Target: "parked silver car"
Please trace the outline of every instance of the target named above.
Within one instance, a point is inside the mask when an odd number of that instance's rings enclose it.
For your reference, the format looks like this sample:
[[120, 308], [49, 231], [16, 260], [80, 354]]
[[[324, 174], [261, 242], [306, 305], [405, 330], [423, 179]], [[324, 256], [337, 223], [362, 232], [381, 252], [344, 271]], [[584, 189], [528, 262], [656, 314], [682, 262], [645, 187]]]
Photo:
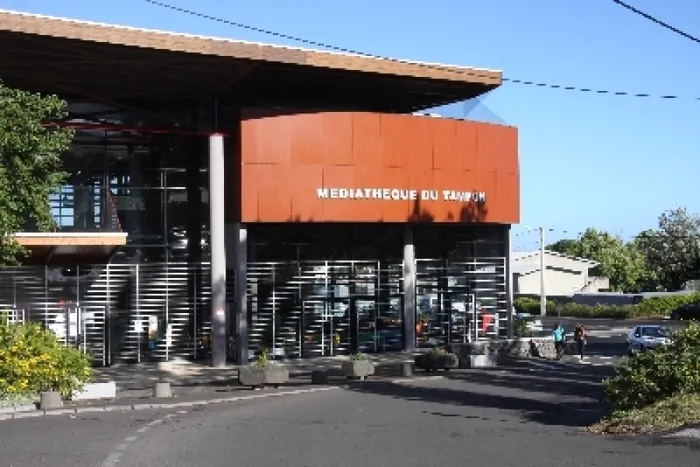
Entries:
[[632, 355], [638, 352], [643, 352], [668, 345], [672, 343], [672, 333], [667, 327], [656, 325], [640, 325], [633, 328], [629, 333], [627, 339], [628, 349], [628, 353]]

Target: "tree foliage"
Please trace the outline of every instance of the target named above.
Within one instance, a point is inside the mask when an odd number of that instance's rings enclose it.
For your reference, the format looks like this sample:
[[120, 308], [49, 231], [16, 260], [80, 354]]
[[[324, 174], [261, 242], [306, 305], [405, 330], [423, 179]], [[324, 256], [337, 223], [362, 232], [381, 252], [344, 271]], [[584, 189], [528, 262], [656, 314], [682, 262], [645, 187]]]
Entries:
[[640, 284], [647, 275], [646, 262], [644, 255], [631, 243], [626, 243], [619, 237], [603, 231], [589, 228], [578, 239], [567, 239], [561, 240], [550, 246], [552, 250], [560, 253], [592, 260], [600, 264], [592, 271], [594, 275], [609, 277], [611, 290], [630, 292], [638, 291]]
[[638, 235], [630, 242], [625, 242], [619, 237], [591, 228], [587, 229], [581, 236], [575, 239], [562, 239], [548, 246], [550, 250], [569, 255], [594, 260], [601, 264], [592, 273], [609, 277], [612, 289], [616, 291], [633, 292], [666, 290], [675, 291], [681, 290], [687, 282], [700, 279], [700, 217], [684, 208], [676, 208], [662, 213], [658, 222], [658, 228], [644, 231]]
[[45, 123], [62, 119], [67, 115], [67, 103], [55, 96], [46, 96], [7, 87], [0, 83], [0, 265], [14, 264], [24, 255], [24, 250], [11, 235], [23, 231], [49, 231], [54, 223], [49, 204], [49, 196], [64, 180], [66, 175], [61, 169], [61, 155], [68, 147], [73, 137], [73, 130], [53, 126], [46, 126]]
[[644, 231], [638, 236], [636, 241], [637, 247], [644, 255], [651, 271], [658, 279], [661, 286], [667, 290], [680, 290], [687, 281], [698, 279], [700, 275], [700, 216], [689, 212], [684, 208], [677, 208], [663, 213], [659, 218], [658, 229]]

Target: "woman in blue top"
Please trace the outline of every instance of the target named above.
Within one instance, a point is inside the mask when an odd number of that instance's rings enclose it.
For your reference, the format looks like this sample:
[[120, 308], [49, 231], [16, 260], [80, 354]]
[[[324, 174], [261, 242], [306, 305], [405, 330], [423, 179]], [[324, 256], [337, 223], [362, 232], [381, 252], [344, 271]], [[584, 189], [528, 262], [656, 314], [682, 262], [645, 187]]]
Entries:
[[553, 333], [557, 358], [558, 360], [561, 359], [565, 349], [565, 331], [563, 327], [558, 323], [556, 323], [553, 329]]

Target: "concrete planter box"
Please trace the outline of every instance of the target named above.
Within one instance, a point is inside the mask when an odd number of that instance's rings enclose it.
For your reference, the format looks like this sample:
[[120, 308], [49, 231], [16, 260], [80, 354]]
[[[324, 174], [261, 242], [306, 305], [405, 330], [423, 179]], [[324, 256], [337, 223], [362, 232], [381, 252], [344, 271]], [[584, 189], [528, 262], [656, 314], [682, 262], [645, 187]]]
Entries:
[[39, 410], [48, 410], [59, 409], [63, 407], [63, 402], [62, 397], [60, 392], [56, 391], [47, 391], [40, 394]]
[[460, 367], [469, 368], [492, 368], [497, 366], [499, 357], [493, 353], [488, 355], [470, 355], [465, 358], [460, 358]]
[[89, 383], [85, 384], [81, 391], [77, 391], [72, 394], [71, 400], [75, 401], [84, 400], [111, 399], [116, 398], [116, 383], [112, 381], [111, 382], [95, 383]]
[[238, 378], [239, 382], [242, 386], [246, 386], [254, 388], [260, 388], [272, 386], [276, 388], [281, 385], [286, 384], [289, 380], [289, 373], [288, 369], [280, 366], [271, 366], [266, 368], [244, 367], [240, 369]]
[[510, 339], [488, 340], [459, 344], [453, 344], [448, 347], [448, 350], [456, 354], [461, 360], [468, 359], [472, 356], [487, 356], [491, 355], [503, 357], [530, 358], [539, 358], [552, 359], [556, 358], [556, 352], [553, 337], [548, 336], [546, 337], [529, 337]]
[[448, 371], [459, 367], [459, 358], [454, 354], [438, 354], [427, 353], [416, 356], [415, 361], [415, 366], [427, 372], [431, 372], [441, 370]]
[[353, 361], [347, 361], [342, 363], [341, 370], [344, 376], [345, 376], [349, 379], [359, 379], [363, 380], [375, 373], [375, 366], [373, 362], [366, 360], [355, 360]]

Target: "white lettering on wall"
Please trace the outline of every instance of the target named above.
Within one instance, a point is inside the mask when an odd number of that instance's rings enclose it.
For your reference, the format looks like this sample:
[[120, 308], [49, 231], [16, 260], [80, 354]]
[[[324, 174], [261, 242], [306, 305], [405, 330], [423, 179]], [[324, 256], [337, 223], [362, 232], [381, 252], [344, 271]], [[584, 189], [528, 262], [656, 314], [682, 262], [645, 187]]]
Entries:
[[486, 193], [477, 191], [439, 190], [414, 190], [391, 188], [317, 188], [317, 199], [331, 199], [380, 200], [412, 200], [435, 201], [439, 200], [466, 203], [469, 202], [478, 203], [482, 203], [486, 202]]

